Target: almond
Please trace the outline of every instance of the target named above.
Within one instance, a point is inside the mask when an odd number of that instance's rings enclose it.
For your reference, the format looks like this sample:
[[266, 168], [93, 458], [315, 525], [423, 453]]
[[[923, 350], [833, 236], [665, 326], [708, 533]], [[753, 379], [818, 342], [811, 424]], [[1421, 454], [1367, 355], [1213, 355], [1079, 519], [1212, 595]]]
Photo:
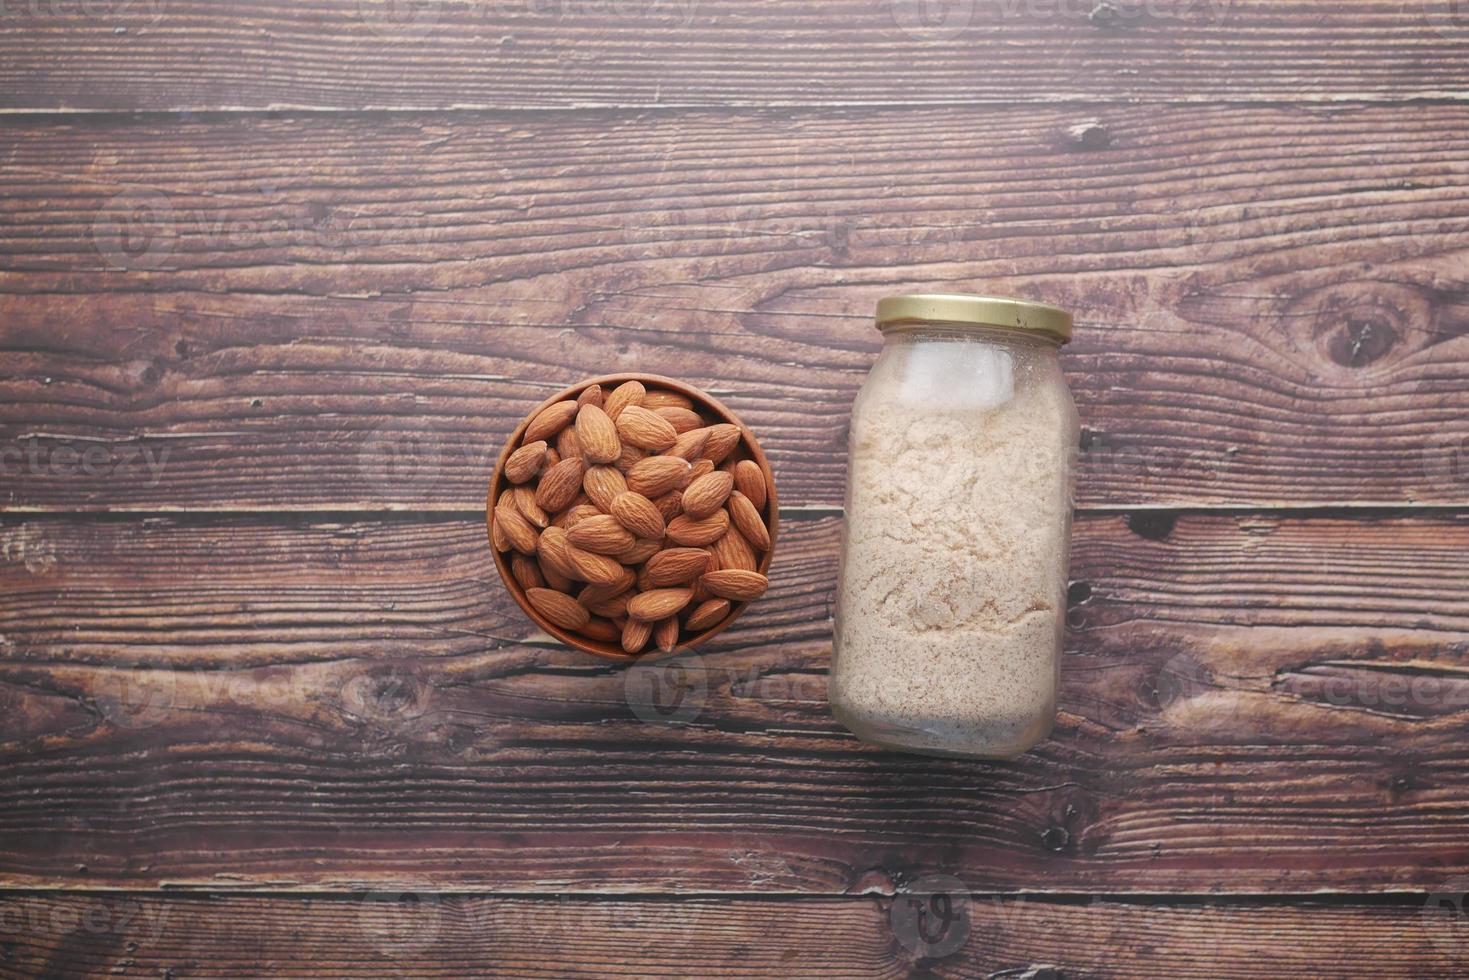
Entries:
[[527, 443], [548, 439], [561, 431], [570, 423], [577, 413], [578, 407], [575, 401], [567, 400], [557, 402], [543, 410], [532, 420], [525, 431], [523, 440]]
[[756, 556], [747, 541], [737, 529], [733, 528], [712, 545], [712, 549], [720, 569], [740, 569], [754, 572], [759, 568]]
[[688, 588], [661, 588], [638, 593], [628, 602], [627, 613], [632, 619], [648, 622], [656, 622], [674, 615], [686, 605], [692, 596], [692, 590]]
[[704, 421], [695, 411], [675, 406], [666, 406], [655, 409], [655, 414], [669, 422], [679, 435], [704, 426]]
[[589, 621], [589, 612], [569, 595], [553, 589], [535, 588], [526, 590], [527, 598], [533, 608], [554, 625], [567, 630], [578, 630]]
[[546, 560], [545, 553], [546, 544], [545, 535], [541, 535], [541, 554], [536, 555], [536, 567], [541, 570], [541, 575], [546, 581], [547, 585], [559, 592], [571, 592], [571, 577], [557, 571], [550, 561]]
[[[560, 583], [574, 577], [575, 570], [568, 552], [570, 547], [565, 529], [554, 526], [540, 534], [538, 553], [543, 574], [553, 587], [561, 588]], [[553, 581], [552, 572], [556, 573], [557, 579]]]
[[563, 512], [554, 523], [568, 531], [582, 520], [602, 513], [593, 503], [589, 503], [575, 504]]
[[651, 636], [653, 624], [629, 618], [623, 627], [621, 639], [622, 649], [626, 652], [632, 654], [638, 653], [645, 647]]
[[735, 466], [734, 471], [735, 487], [748, 498], [758, 511], [764, 509], [767, 499], [767, 484], [763, 473], [758, 464], [751, 460], [739, 460]]
[[665, 522], [670, 521], [682, 512], [682, 491], [675, 490], [657, 498], [654, 502]]
[[733, 478], [730, 474], [719, 471], [713, 471], [692, 481], [683, 492], [682, 502], [684, 513], [695, 520], [705, 518], [721, 508], [730, 494], [734, 484]]
[[709, 427], [709, 438], [702, 456], [716, 465], [732, 452], [741, 439], [741, 432], [739, 427], [730, 423], [722, 423]]
[[602, 388], [599, 384], [593, 384], [587, 388], [577, 397], [576, 402], [580, 407], [589, 404], [602, 407], [604, 403], [604, 396]]
[[657, 623], [654, 629], [653, 638], [656, 646], [662, 653], [671, 653], [677, 645], [679, 634], [679, 624], [676, 618], [671, 617]]
[[691, 461], [698, 459], [704, 450], [710, 434], [706, 428], [700, 428], [681, 433], [671, 448], [667, 451], [667, 455], [676, 456]]
[[547, 512], [555, 513], [570, 505], [580, 490], [585, 467], [581, 458], [572, 456], [563, 460], [543, 473], [536, 491], [536, 503]]
[[599, 514], [581, 520], [568, 529], [568, 540], [573, 546], [602, 555], [612, 555], [625, 550], [635, 543], [636, 538], [611, 515]]
[[[609, 597], [589, 601], [583, 595], [578, 597], [578, 601], [595, 614], [612, 618], [625, 616], [627, 604], [633, 593], [629, 591], [623, 591]], [[594, 588], [590, 585], [587, 589]]]
[[648, 587], [662, 587], [686, 584], [708, 571], [709, 554], [700, 547], [677, 547], [662, 550], [647, 559], [644, 570]]
[[717, 571], [707, 573], [701, 577], [700, 583], [713, 594], [736, 602], [746, 602], [757, 598], [765, 592], [769, 584], [766, 576], [756, 572], [739, 569], [722, 569]]
[[566, 557], [573, 571], [572, 578], [594, 583], [610, 585], [619, 581], [624, 571], [622, 565], [614, 559], [573, 545], [568, 542], [565, 548]]
[[617, 469], [625, 474], [640, 460], [649, 456], [646, 450], [624, 443], [619, 458], [614, 464]]
[[661, 536], [656, 538], [639, 539], [633, 546], [613, 556], [621, 563], [628, 565], [637, 565], [642, 563], [662, 548]]
[[589, 464], [611, 463], [619, 458], [621, 445], [616, 426], [600, 406], [584, 404], [577, 413], [575, 431], [582, 454]]
[[699, 459], [692, 464], [690, 471], [682, 480], [679, 488], [683, 489], [696, 480], [715, 471], [714, 463], [706, 459]]
[[579, 602], [590, 607], [594, 603], [604, 601], [632, 589], [635, 584], [636, 576], [631, 569], [624, 568], [618, 580], [610, 584], [602, 584], [592, 583], [585, 586], [577, 596]]
[[611, 392], [605, 400], [604, 409], [609, 418], [615, 420], [627, 406], [641, 404], [646, 395], [646, 389], [641, 383], [635, 380], [631, 380], [620, 385]]
[[728, 512], [734, 525], [751, 545], [762, 552], [770, 550], [771, 542], [768, 529], [755, 506], [742, 492], [734, 491], [728, 497]]
[[522, 554], [516, 553], [511, 556], [510, 563], [512, 575], [522, 589], [537, 588], [545, 588], [545, 580], [536, 561]]
[[556, 450], [561, 458], [566, 459], [582, 457], [582, 453], [579, 441], [574, 426], [567, 426], [556, 437]]
[[691, 399], [680, 393], [661, 389], [647, 392], [639, 403], [643, 407], [653, 410], [664, 407], [674, 407], [693, 410], [694, 405]]
[[727, 616], [731, 608], [731, 603], [727, 600], [719, 598], [713, 598], [700, 603], [689, 615], [684, 625], [688, 631], [702, 631], [715, 625]]
[[720, 510], [701, 520], [694, 520], [686, 514], [681, 514], [668, 523], [666, 537], [675, 544], [692, 547], [701, 547], [712, 544], [727, 532], [729, 525], [729, 518], [725, 511]]
[[677, 441], [678, 433], [670, 422], [656, 414], [640, 406], [630, 405], [623, 409], [616, 421], [616, 432], [623, 441], [647, 450], [658, 451], [669, 449]]
[[652, 499], [656, 498], [676, 488], [691, 470], [690, 464], [681, 458], [668, 456], [650, 456], [633, 465], [627, 475], [628, 489]]
[[511, 491], [515, 509], [533, 525], [541, 530], [550, 525], [550, 516], [535, 503], [535, 492], [530, 486], [514, 486]]
[[630, 491], [624, 491], [613, 497], [607, 510], [625, 528], [639, 538], [661, 538], [665, 530], [665, 521], [657, 507], [651, 500], [641, 494]]
[[535, 528], [512, 506], [501, 506], [496, 508], [493, 519], [494, 523], [499, 526], [514, 549], [528, 555], [537, 553], [538, 534]]
[[621, 630], [609, 619], [593, 615], [579, 631], [583, 636], [606, 643], [620, 643]]
[[526, 483], [539, 471], [544, 461], [548, 446], [545, 440], [538, 440], [522, 446], [510, 454], [502, 469], [506, 479], [513, 484]]
[[513, 547], [502, 526], [495, 522], [492, 515], [489, 528], [489, 539], [495, 551], [502, 553], [512, 551]]
[[583, 487], [588, 497], [602, 512], [610, 512], [612, 500], [627, 489], [627, 482], [622, 472], [610, 465], [590, 466], [583, 479]]
[[545, 459], [543, 463], [543, 469], [548, 469], [561, 461], [562, 457], [555, 447], [551, 447], [547, 449]]

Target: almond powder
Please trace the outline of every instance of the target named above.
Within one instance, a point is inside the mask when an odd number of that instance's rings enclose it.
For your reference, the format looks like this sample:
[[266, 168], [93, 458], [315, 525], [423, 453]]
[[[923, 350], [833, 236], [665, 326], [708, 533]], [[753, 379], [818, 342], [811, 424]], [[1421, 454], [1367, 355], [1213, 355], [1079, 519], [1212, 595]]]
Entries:
[[1076, 414], [1052, 349], [997, 345], [951, 339], [909, 342], [906, 350], [880, 358], [854, 409], [831, 700], [840, 720], [864, 738], [895, 747], [942, 754], [1008, 756], [1023, 751], [1048, 733], [1054, 716], [1060, 640], [1063, 633], [1070, 519], [1070, 471], [1077, 429]]

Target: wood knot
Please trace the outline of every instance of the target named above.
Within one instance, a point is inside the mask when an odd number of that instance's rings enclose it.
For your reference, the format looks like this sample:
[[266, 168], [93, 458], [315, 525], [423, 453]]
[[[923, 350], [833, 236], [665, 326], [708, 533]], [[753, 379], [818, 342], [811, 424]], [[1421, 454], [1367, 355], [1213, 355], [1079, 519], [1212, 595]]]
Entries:
[[1052, 826], [1043, 831], [1041, 836], [1042, 842], [1050, 851], [1063, 851], [1070, 841], [1070, 833], [1066, 828], [1058, 826]]
[[1074, 126], [1067, 130], [1067, 143], [1070, 149], [1088, 151], [1107, 149], [1111, 142], [1111, 133], [1098, 121], [1089, 121]]
[[1348, 315], [1338, 329], [1331, 333], [1326, 340], [1327, 351], [1332, 360], [1345, 367], [1358, 368], [1377, 360], [1386, 353], [1398, 340], [1398, 333], [1386, 319], [1373, 315], [1370, 311], [1363, 314]]
[[382, 665], [348, 678], [341, 688], [341, 701], [344, 712], [351, 716], [378, 721], [387, 721], [417, 718], [427, 710], [431, 688], [410, 669], [393, 665]]
[[1132, 532], [1148, 540], [1164, 540], [1170, 535], [1176, 524], [1177, 514], [1170, 511], [1143, 511], [1129, 513], [1126, 518], [1127, 525]]

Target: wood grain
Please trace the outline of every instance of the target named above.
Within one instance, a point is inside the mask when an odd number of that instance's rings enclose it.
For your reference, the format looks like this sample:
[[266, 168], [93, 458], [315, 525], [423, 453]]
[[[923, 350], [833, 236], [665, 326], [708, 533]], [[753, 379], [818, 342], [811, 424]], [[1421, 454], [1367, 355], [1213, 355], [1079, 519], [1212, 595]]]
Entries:
[[[1083, 506], [1182, 505], [1462, 504], [1469, 500], [1468, 290], [1464, 246], [1469, 225], [1469, 108], [1420, 106], [945, 109], [807, 115], [686, 113], [609, 119], [594, 115], [55, 121], [19, 125], [0, 173], [0, 305], [7, 365], [0, 379], [0, 505], [10, 509], [478, 509], [494, 454], [524, 409], [560, 386], [606, 370], [649, 370], [696, 382], [727, 402], [761, 435], [789, 504], [830, 507], [840, 502], [849, 404], [879, 344], [869, 317], [879, 295], [911, 289], [980, 290], [1045, 298], [1077, 310], [1080, 327], [1064, 358], [1085, 424], [1079, 495]], [[914, 154], [933, 131], [947, 134], [937, 150]]]
[[814, 7], [792, 0], [751, 5], [733, 0], [589, 0], [389, 3], [384, 0], [267, 0], [241, 8], [194, 0], [53, 0], [6, 5], [0, 43], [0, 105], [15, 110], [202, 110], [248, 108], [491, 108], [616, 106], [952, 104], [962, 102], [1038, 103], [1057, 100], [1171, 102], [1441, 98], [1466, 94], [1463, 54], [1469, 22], [1453, 0], [1374, 0], [1346, 5], [1326, 0], [1122, 0], [1105, 4], [1048, 0], [1008, 3], [836, 2]]
[[[1079, 903], [958, 893], [946, 910], [925, 895], [862, 899], [757, 899], [615, 900], [381, 893], [331, 898], [238, 896], [192, 897], [13, 893], [0, 897], [0, 934], [7, 946], [0, 977], [68, 976], [231, 977], [261, 974], [322, 980], [408, 972], [423, 977], [728, 977], [786, 979], [793, 975], [862, 978], [1086, 977], [1222, 980], [1271, 974], [1330, 978], [1446, 976], [1469, 965], [1460, 939], [1467, 922], [1447, 896], [1412, 897], [1390, 904], [1301, 902], [1291, 906], [1224, 900], [1180, 906], [1139, 905], [1100, 899]], [[944, 926], [931, 925], [935, 946], [918, 944], [904, 906], [944, 913]]]
[[975, 888], [1152, 892], [1434, 889], [1469, 872], [1469, 764], [1461, 750], [1469, 713], [1469, 596], [1462, 570], [1469, 523], [1447, 515], [1345, 519], [1144, 514], [1087, 516], [1077, 522], [1070, 638], [1057, 734], [1037, 751], [1006, 765], [930, 760], [860, 746], [831, 719], [824, 699], [838, 521], [789, 522], [767, 596], [697, 656], [631, 672], [544, 643], [497, 585], [477, 520], [322, 521], [305, 518], [11, 521], [3, 530], [0, 785], [0, 874], [7, 885], [288, 889], [455, 887], [499, 891], [860, 892], [934, 872], [958, 875]]

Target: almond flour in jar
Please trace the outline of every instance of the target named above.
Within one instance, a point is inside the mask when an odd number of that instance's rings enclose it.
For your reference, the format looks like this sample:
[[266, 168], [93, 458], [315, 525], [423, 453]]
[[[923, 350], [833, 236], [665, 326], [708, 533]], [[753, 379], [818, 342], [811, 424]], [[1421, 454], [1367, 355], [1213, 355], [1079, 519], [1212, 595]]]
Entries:
[[836, 716], [860, 738], [888, 747], [931, 754], [1003, 758], [1022, 753], [1049, 735], [1054, 717], [1066, 602], [1073, 463], [1079, 422], [1056, 355], [1070, 334], [1070, 314], [1041, 304], [970, 296], [921, 295], [885, 298], [877, 309], [885, 345], [854, 405], [830, 700]]

